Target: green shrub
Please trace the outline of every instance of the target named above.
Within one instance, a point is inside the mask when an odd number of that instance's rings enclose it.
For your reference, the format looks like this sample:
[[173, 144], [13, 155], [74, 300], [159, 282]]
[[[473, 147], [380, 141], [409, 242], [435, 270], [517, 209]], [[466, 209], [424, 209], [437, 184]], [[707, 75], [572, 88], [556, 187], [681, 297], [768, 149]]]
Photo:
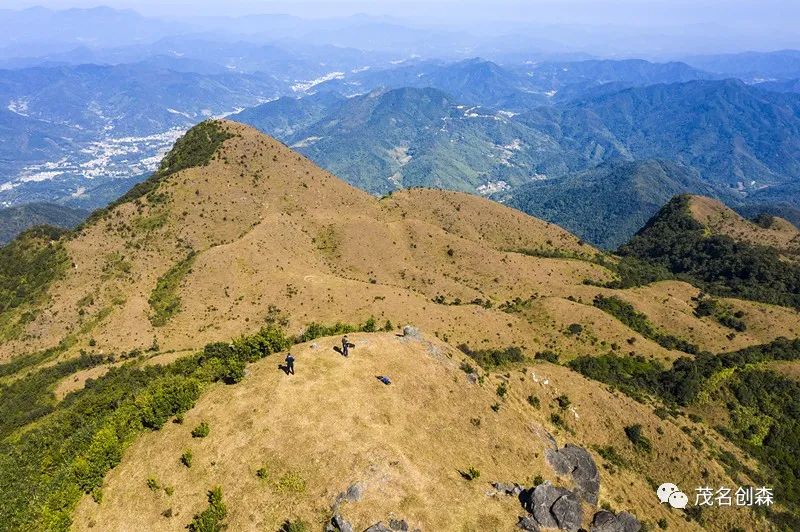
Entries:
[[505, 382], [501, 382], [497, 387], [496, 392], [499, 397], [504, 398], [507, 394], [508, 391], [507, 386]]
[[181, 454], [180, 461], [185, 467], [190, 468], [192, 467], [193, 459], [193, 454], [191, 450], [187, 449]]
[[469, 481], [475, 480], [480, 477], [480, 471], [471, 466], [465, 471], [460, 471], [461, 476], [465, 479]]
[[196, 427], [191, 431], [192, 438], [204, 438], [208, 436], [210, 432], [210, 428], [207, 422], [203, 421]]
[[179, 294], [180, 284], [189, 273], [196, 257], [196, 252], [191, 252], [186, 258], [176, 263], [163, 275], [157, 281], [156, 286], [153, 290], [148, 301], [151, 308], [150, 320], [153, 326], [161, 327], [167, 324], [169, 320], [181, 311], [181, 300]]
[[626, 466], [626, 462], [622, 456], [618, 452], [614, 446], [608, 445], [610, 446], [600, 447], [596, 448], [596, 450], [601, 457], [607, 462], [615, 466], [622, 468]]
[[532, 406], [535, 408], [539, 409], [540, 407], [540, 399], [537, 397], [533, 395], [529, 395], [527, 398], [527, 402]]
[[310, 527], [304, 520], [285, 521], [281, 527], [280, 532], [310, 532]]
[[645, 452], [651, 452], [652, 446], [650, 441], [642, 432], [642, 428], [640, 424], [635, 424], [630, 426], [625, 426], [624, 431], [629, 440], [633, 443], [634, 447]]
[[474, 350], [464, 344], [457, 346], [462, 352], [474, 360], [485, 370], [493, 370], [511, 364], [525, 362], [525, 357], [519, 347], [510, 347], [500, 350], [496, 349]]
[[577, 323], [571, 323], [567, 328], [567, 330], [568, 334], [573, 335], [579, 335], [581, 334], [583, 330], [583, 326]]
[[158, 429], [170, 418], [179, 413], [189, 410], [200, 395], [200, 382], [195, 378], [180, 376], [167, 376], [157, 380], [147, 392], [136, 398], [135, 404], [139, 411], [142, 425], [147, 428]]
[[561, 395], [557, 397], [554, 399], [559, 406], [562, 410], [568, 409], [571, 404], [571, 402], [567, 395]]
[[194, 516], [191, 523], [186, 527], [192, 532], [220, 532], [225, 529], [224, 521], [227, 516], [227, 509], [223, 499], [222, 491], [220, 487], [216, 487], [207, 493], [208, 501], [208, 507], [202, 512]]
[[148, 488], [152, 491], [157, 491], [161, 489], [161, 487], [158, 481], [153, 477], [148, 477], [147, 481], [146, 482]]
[[559, 355], [555, 352], [548, 350], [544, 350], [546, 351], [537, 352], [534, 357], [537, 360], [544, 360], [554, 364], [559, 364]]

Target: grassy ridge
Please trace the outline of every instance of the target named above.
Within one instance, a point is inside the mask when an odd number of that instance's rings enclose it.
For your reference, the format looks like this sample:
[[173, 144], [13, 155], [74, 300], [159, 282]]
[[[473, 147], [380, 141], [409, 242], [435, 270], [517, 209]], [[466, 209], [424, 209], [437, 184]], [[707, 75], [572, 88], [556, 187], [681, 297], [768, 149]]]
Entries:
[[618, 249], [621, 255], [635, 258], [666, 269], [676, 275], [686, 278], [706, 291], [717, 295], [737, 297], [775, 304], [800, 308], [800, 266], [782, 260], [778, 252], [771, 248], [738, 241], [724, 235], [707, 234], [705, 227], [693, 218], [689, 210], [690, 197], [683, 195], [674, 198], [628, 243]]

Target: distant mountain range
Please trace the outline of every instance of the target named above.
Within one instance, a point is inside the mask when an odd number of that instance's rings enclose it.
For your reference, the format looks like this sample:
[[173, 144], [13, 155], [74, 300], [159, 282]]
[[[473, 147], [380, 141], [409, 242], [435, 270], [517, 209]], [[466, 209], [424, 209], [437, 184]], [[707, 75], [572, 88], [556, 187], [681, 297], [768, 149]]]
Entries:
[[634, 234], [666, 203], [675, 195], [687, 192], [716, 195], [714, 188], [704, 183], [694, 169], [669, 161], [648, 160], [640, 161], [629, 161], [617, 159], [605, 162], [594, 168], [573, 174], [563, 178], [533, 182], [520, 187], [508, 194], [507, 204], [534, 216], [556, 223], [590, 242], [607, 249], [615, 249], [625, 242]]
[[33, 203], [17, 207], [0, 209], [0, 246], [5, 245], [22, 232], [34, 226], [47, 225], [69, 229], [73, 228], [83, 221], [88, 215], [88, 211], [51, 204]]
[[[468, 94], [457, 97], [432, 89], [378, 90], [348, 99], [322, 90], [312, 97], [273, 101], [233, 116], [283, 140], [337, 175], [370, 192], [382, 194], [399, 187], [428, 186], [471, 191], [489, 195], [567, 227], [596, 245], [614, 247], [628, 238], [671, 196], [685, 191], [717, 197], [740, 209], [757, 204], [761, 210], [800, 205], [800, 198], [791, 194], [800, 173], [800, 96], [773, 92], [735, 80], [701, 80], [610, 89], [608, 93], [538, 107], [519, 114], [494, 108], [465, 105]], [[485, 62], [460, 63], [452, 72], [471, 66], [478, 80], [498, 86], [502, 79], [520, 80], [519, 74], [508, 77]], [[669, 69], [679, 75], [701, 75], [690, 68], [673, 66]], [[435, 67], [436, 79], [466, 79], [442, 77], [443, 67]], [[620, 193], [629, 197], [623, 205], [615, 204]], [[627, 64], [640, 73], [644, 68], [637, 62]], [[607, 64], [593, 62], [593, 68], [609, 69]]]
[[273, 98], [290, 90], [285, 84], [268, 75], [230, 73], [201, 74], [173, 69], [149, 63], [106, 66], [91, 65], [44, 67], [0, 71], [0, 175], [0, 206], [35, 201], [51, 202], [81, 196], [105, 180], [145, 175], [153, 170], [163, 154], [181, 133], [196, 123], [210, 117], [226, 114]]
[[[720, 65], [754, 65], [791, 75], [792, 53], [768, 54], [715, 60], [694, 58], [691, 65], [681, 62], [655, 63], [636, 59], [526, 62], [503, 65], [477, 58], [453, 62], [413, 58], [392, 62], [389, 54], [305, 43], [290, 52], [278, 45], [217, 42], [200, 37], [166, 37], [152, 44], [105, 49], [77, 48], [61, 59], [124, 61], [113, 65], [68, 65], [0, 70], [0, 202], [0, 207], [42, 201], [84, 209], [100, 207], [152, 172], [163, 153], [189, 126], [210, 116], [220, 116], [246, 108], [234, 118], [268, 132], [361, 189], [380, 195], [405, 187], [423, 186], [461, 190], [490, 196], [566, 226], [594, 244], [612, 247], [625, 239], [674, 193], [689, 192], [714, 196], [745, 213], [766, 210], [797, 220], [795, 209], [800, 208], [800, 96], [792, 78], [748, 84], [724, 77]], [[615, 187], [634, 186], [626, 210], [610, 202]], [[594, 224], [592, 212], [601, 220], [617, 219], [619, 224]]]
[[800, 176], [800, 97], [793, 94], [779, 94], [760, 90], [736, 80], [723, 80], [654, 85], [629, 89], [552, 108], [541, 109], [519, 117], [520, 121], [531, 127], [548, 133], [566, 148], [577, 150], [595, 161], [616, 157], [635, 159], [663, 158], [672, 159], [697, 169], [702, 179], [714, 185], [750, 191], [795, 180]]
[[[486, 194], [522, 184], [546, 172], [563, 173], [568, 170], [560, 146], [546, 136], [514, 120], [507, 114], [488, 108], [461, 104], [454, 98], [436, 89], [403, 88], [385, 91], [377, 90], [365, 95], [342, 100], [321, 95], [297, 101], [277, 100], [232, 117], [276, 135], [289, 145], [307, 155], [333, 173], [374, 194], [383, 194], [403, 187], [424, 186], [477, 192]], [[302, 128], [297, 120], [289, 131], [284, 126], [283, 112], [298, 116], [297, 106], [306, 107], [303, 117], [318, 119]]]

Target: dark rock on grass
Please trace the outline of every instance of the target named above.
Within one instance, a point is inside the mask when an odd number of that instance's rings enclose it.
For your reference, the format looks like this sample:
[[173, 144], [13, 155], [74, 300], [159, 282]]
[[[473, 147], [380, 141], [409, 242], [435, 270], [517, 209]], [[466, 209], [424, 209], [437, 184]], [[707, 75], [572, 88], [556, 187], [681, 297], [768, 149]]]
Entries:
[[547, 451], [546, 456], [550, 464], [558, 475], [570, 475], [576, 485], [575, 493], [591, 504], [596, 505], [598, 501], [600, 482], [599, 472], [593, 459], [589, 452], [582, 448], [568, 443], [561, 449]]
[[550, 512], [556, 519], [559, 528], [571, 532], [576, 532], [580, 529], [583, 518], [580, 498], [575, 493], [567, 492], [556, 501], [551, 508]]
[[533, 516], [525, 516], [520, 518], [517, 527], [522, 530], [528, 532], [539, 532], [540, 530], [539, 526], [537, 522]]
[[381, 522], [377, 522], [379, 523], [374, 524], [365, 530], [364, 532], [394, 532], [389, 528]]
[[409, 325], [403, 326], [403, 337], [407, 338], [418, 339], [420, 338], [420, 332], [418, 328]]
[[515, 484], [508, 483], [494, 482], [492, 485], [497, 492], [501, 494], [511, 496], [518, 497], [524, 490], [519, 484], [513, 483]]
[[335, 514], [332, 519], [330, 524], [326, 528], [326, 532], [354, 532], [354, 527], [339, 514]]
[[546, 481], [523, 495], [523, 504], [531, 514], [540, 528], [557, 528], [574, 532], [580, 528], [583, 517], [580, 498], [574, 493], [566, 489], [554, 486]]
[[627, 512], [622, 512], [618, 514], [609, 511], [603, 510], [598, 512], [594, 515], [591, 527], [589, 532], [639, 532], [641, 529], [641, 524], [633, 515]]
[[568, 490], [554, 486], [548, 482], [546, 482], [534, 488], [529, 494], [526, 507], [533, 515], [541, 527], [548, 528], [558, 528], [558, 522], [550, 510], [558, 499], [570, 492]]
[[409, 529], [408, 525], [406, 521], [401, 519], [400, 520], [396, 519], [389, 519], [389, 528], [394, 531], [407, 532]]

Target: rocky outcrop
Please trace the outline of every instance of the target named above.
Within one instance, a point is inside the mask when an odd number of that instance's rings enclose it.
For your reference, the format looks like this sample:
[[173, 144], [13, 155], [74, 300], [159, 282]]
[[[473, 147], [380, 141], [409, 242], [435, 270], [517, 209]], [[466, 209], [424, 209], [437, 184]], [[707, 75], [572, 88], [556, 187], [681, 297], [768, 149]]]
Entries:
[[536, 487], [527, 494], [526, 506], [540, 527], [545, 528], [555, 528], [575, 532], [580, 528], [583, 517], [580, 498], [574, 493], [566, 489], [553, 486], [548, 481]]
[[418, 339], [420, 338], [420, 332], [418, 328], [409, 325], [403, 326], [403, 338]]
[[540, 528], [537, 522], [533, 516], [525, 516], [520, 518], [516, 527], [526, 532], [539, 532]]
[[326, 532], [354, 532], [354, 527], [339, 514], [335, 514], [326, 528]]
[[600, 482], [599, 472], [593, 459], [588, 451], [580, 447], [568, 443], [562, 449], [548, 450], [546, 454], [548, 461], [557, 474], [564, 476], [570, 475], [575, 485], [575, 493], [592, 505], [596, 505], [598, 501]]
[[494, 482], [492, 485], [496, 492], [498, 494], [517, 497], [521, 495], [524, 490], [524, 488], [518, 484], [514, 483], [515, 484], [510, 483]]
[[603, 510], [598, 512], [594, 515], [591, 527], [589, 532], [638, 532], [641, 528], [641, 523], [631, 514], [627, 512], [623, 512], [616, 514], [610, 511]]

